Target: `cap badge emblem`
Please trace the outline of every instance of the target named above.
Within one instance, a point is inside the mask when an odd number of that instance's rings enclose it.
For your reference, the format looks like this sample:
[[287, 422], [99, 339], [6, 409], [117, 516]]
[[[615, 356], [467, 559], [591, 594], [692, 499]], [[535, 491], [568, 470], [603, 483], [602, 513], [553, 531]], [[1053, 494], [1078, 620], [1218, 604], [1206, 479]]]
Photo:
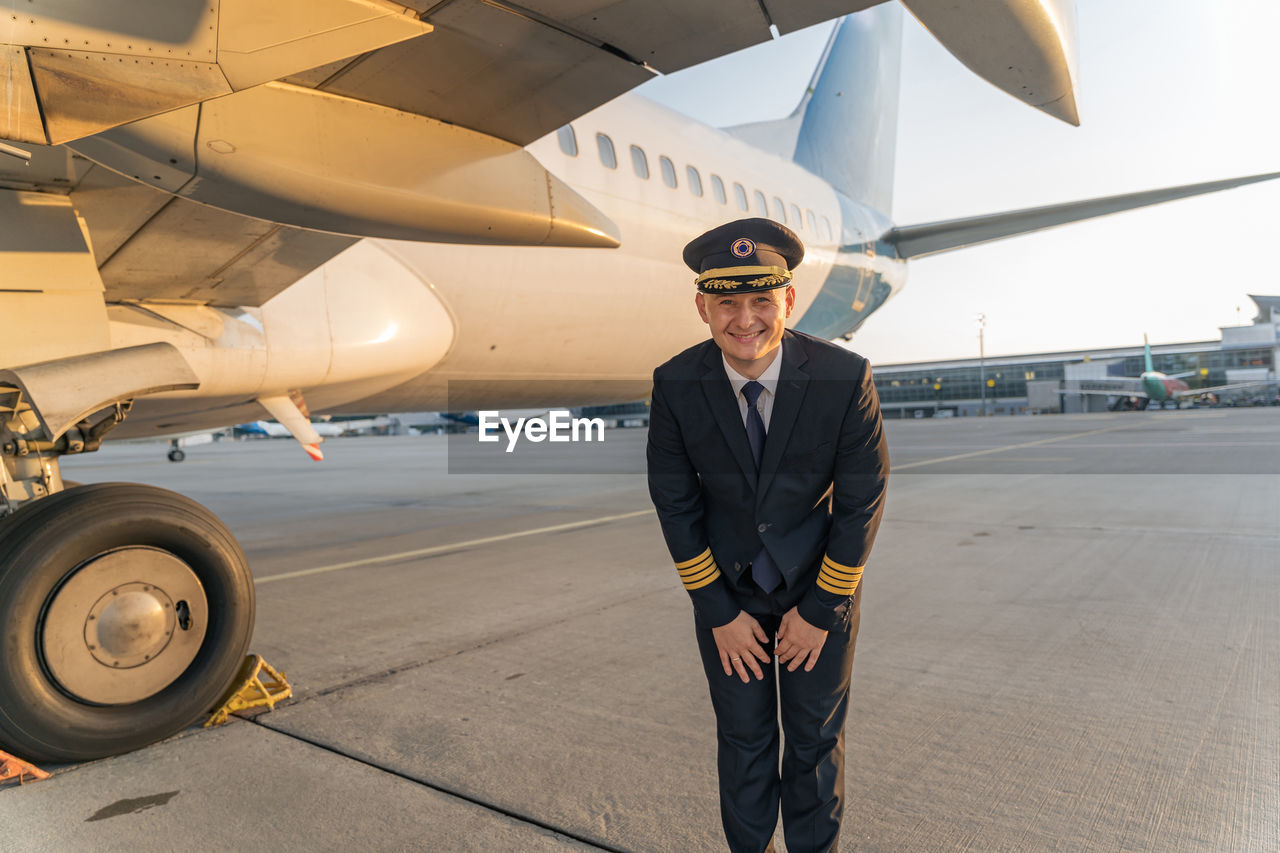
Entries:
[[745, 258], [751, 255], [755, 252], [756, 246], [752, 240], [744, 237], [737, 240], [731, 245], [731, 251], [734, 256], [741, 258]]

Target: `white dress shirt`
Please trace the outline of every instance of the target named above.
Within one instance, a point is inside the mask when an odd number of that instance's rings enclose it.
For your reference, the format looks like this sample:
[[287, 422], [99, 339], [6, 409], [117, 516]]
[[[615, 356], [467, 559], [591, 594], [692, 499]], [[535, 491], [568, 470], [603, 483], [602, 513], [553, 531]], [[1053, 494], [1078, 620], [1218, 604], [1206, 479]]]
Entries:
[[[782, 347], [781, 344], [772, 362], [756, 381], [760, 383], [764, 389], [757, 399], [757, 407], [767, 434], [770, 425], [771, 415], [779, 377], [782, 358]], [[745, 425], [748, 411], [746, 399], [741, 392], [743, 387], [751, 380], [735, 371], [722, 354], [725, 370], [738, 404], [741, 416]]]

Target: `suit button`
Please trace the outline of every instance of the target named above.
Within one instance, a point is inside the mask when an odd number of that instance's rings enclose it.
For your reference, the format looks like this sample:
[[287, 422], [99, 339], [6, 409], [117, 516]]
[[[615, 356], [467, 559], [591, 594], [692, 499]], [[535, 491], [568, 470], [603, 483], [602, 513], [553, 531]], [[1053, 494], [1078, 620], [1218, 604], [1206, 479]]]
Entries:
[[741, 569], [741, 565], [739, 562], [735, 562], [734, 567], [735, 571], [740, 571]]
[[768, 525], [764, 523], [759, 524], [757, 529], [760, 534], [766, 532]]

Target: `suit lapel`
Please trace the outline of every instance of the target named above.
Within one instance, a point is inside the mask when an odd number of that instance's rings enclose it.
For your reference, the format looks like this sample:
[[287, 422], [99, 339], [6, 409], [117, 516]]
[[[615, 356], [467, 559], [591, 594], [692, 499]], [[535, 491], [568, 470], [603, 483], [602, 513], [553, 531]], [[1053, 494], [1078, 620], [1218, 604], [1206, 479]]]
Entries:
[[723, 367], [722, 356], [719, 348], [712, 343], [703, 359], [705, 371], [702, 377], [702, 388], [710, 408], [731, 452], [750, 484], [754, 487], [757, 480], [757, 472], [740, 409], [733, 395], [732, 388]]
[[801, 339], [787, 331], [784, 338], [781, 369], [764, 449], [757, 492], [757, 503], [767, 491], [775, 475], [789, 440], [809, 384], [809, 375], [801, 369], [807, 358]]

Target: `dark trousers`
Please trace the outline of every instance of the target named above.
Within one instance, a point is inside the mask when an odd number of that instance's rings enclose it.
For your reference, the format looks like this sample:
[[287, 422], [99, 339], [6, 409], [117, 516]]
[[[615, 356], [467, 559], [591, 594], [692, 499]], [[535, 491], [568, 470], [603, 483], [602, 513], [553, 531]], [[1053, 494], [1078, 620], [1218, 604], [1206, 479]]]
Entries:
[[[719, 782], [722, 820], [729, 848], [734, 853], [770, 852], [780, 807], [788, 852], [836, 851], [844, 802], [844, 732], [852, 664], [859, 621], [861, 593], [859, 589], [846, 631], [829, 633], [813, 671], [788, 672], [785, 667], [760, 665], [766, 677], [743, 684], [737, 675], [725, 676], [711, 630], [697, 626], [697, 639], [717, 721]], [[743, 604], [770, 637], [770, 654], [782, 614], [763, 596]], [[779, 709], [784, 743], [779, 774]]]

